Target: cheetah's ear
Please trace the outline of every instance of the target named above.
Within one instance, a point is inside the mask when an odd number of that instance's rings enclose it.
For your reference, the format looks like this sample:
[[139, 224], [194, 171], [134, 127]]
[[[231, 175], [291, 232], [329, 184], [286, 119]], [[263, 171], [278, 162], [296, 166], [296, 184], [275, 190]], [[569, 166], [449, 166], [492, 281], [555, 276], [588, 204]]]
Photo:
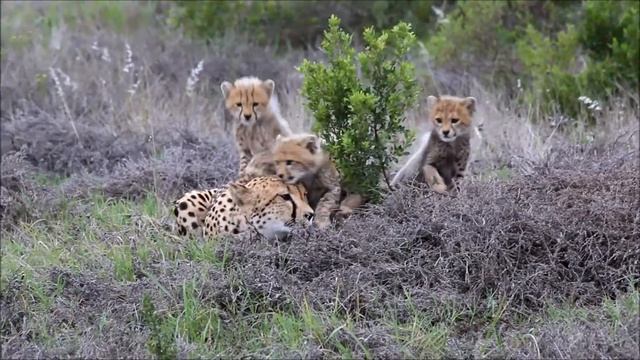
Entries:
[[427, 97], [427, 106], [429, 110], [432, 109], [439, 100], [439, 97], [438, 97], [431, 95]]
[[230, 93], [233, 88], [233, 86], [230, 82], [226, 81], [223, 81], [220, 86], [222, 92], [225, 99], [229, 96]]
[[233, 199], [237, 206], [241, 207], [246, 205], [247, 201], [251, 194], [250, 189], [245, 186], [241, 184], [235, 183], [230, 183], [228, 188], [231, 198]]
[[308, 135], [302, 139], [302, 143], [307, 150], [312, 154], [314, 154], [319, 151], [321, 146], [320, 142], [320, 138], [315, 135]]
[[473, 97], [468, 97], [463, 100], [463, 103], [467, 108], [470, 114], [472, 114], [475, 112], [476, 108], [476, 99]]
[[275, 87], [275, 83], [273, 80], [269, 79], [268, 79], [264, 81], [263, 84], [264, 87], [267, 92], [267, 93], [270, 98], [273, 94]]

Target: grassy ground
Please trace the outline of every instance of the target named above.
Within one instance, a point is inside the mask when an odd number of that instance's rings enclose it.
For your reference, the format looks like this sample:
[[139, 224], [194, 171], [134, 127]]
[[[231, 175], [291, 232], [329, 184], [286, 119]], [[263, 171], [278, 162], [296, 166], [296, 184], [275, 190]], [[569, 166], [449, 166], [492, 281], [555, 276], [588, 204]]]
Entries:
[[[298, 94], [301, 78], [294, 68], [303, 57], [319, 57], [314, 49], [275, 56], [271, 50], [232, 36], [204, 45], [167, 30], [154, 7], [132, 3], [98, 3], [77, 7], [2, 2], [1, 213], [0, 333], [3, 358], [70, 357], [317, 357], [435, 357], [638, 358], [639, 291], [638, 112], [623, 99], [612, 100], [597, 116], [597, 126], [588, 129], [575, 122], [530, 123], [529, 116], [537, 110], [517, 105], [470, 82], [464, 86], [480, 100], [478, 118], [484, 129], [483, 142], [478, 144], [472, 175], [457, 198], [436, 196], [421, 188], [407, 187], [324, 233], [299, 228], [287, 242], [181, 238], [172, 231], [172, 200], [188, 189], [217, 186], [234, 178], [238, 159], [228, 135], [218, 83], [248, 74], [275, 79], [283, 113], [295, 130], [309, 129], [309, 122]], [[459, 91], [433, 79], [444, 79], [423, 55], [414, 60], [421, 65], [420, 82], [425, 87]], [[422, 106], [409, 115], [409, 123], [421, 130]], [[196, 84], [188, 87], [190, 73], [204, 59]]]

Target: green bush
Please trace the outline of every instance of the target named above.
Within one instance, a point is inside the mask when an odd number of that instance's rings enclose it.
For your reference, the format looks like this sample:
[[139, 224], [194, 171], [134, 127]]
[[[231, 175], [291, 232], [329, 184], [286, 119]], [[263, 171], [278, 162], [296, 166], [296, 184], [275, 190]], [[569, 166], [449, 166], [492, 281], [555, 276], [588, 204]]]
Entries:
[[304, 75], [302, 93], [315, 119], [314, 129], [327, 143], [327, 148], [343, 178], [346, 187], [351, 191], [359, 193], [374, 201], [380, 198], [380, 178], [388, 179], [388, 168], [402, 154], [413, 139], [413, 133], [403, 127], [405, 112], [416, 104], [419, 91], [415, 78], [413, 65], [404, 58], [415, 43], [415, 37], [409, 24], [401, 22], [392, 28], [379, 34], [372, 28], [366, 29], [363, 34], [365, 49], [357, 55], [352, 45], [352, 36], [341, 30], [339, 18], [332, 16], [329, 20], [329, 29], [325, 32], [322, 47], [328, 58], [328, 64], [304, 60], [299, 69]]

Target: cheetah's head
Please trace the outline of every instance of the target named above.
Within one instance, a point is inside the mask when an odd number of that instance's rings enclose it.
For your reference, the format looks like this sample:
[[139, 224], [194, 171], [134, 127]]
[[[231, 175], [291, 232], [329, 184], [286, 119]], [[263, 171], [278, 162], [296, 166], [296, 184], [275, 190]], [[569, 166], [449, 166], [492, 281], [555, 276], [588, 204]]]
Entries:
[[472, 122], [472, 117], [475, 111], [476, 99], [472, 97], [461, 98], [452, 96], [440, 96], [442, 97], [428, 96], [428, 106], [430, 110], [430, 118], [440, 139], [445, 142], [452, 142], [459, 136], [467, 134], [471, 128]]
[[326, 160], [326, 154], [322, 148], [321, 139], [317, 136], [313, 134], [295, 134], [297, 135], [285, 136], [278, 135], [273, 150], [273, 155], [277, 176], [289, 184], [294, 184], [306, 177], [311, 176], [316, 173]]
[[233, 84], [227, 81], [221, 82], [221, 88], [225, 101], [225, 106], [239, 123], [244, 125], [249, 126], [260, 120], [261, 116], [269, 111], [270, 101], [274, 91], [275, 85], [274, 81], [269, 79], [264, 81], [254, 77], [244, 77], [236, 80]]
[[[257, 179], [246, 185], [235, 183], [229, 184], [229, 192], [240, 212], [253, 222], [260, 233], [268, 238], [276, 237], [281, 238], [289, 232], [289, 225], [295, 222], [308, 223], [312, 220], [314, 212], [308, 203], [305, 189], [303, 185], [288, 185], [279, 179], [273, 177]], [[262, 181], [263, 187], [257, 180], [269, 179]]]

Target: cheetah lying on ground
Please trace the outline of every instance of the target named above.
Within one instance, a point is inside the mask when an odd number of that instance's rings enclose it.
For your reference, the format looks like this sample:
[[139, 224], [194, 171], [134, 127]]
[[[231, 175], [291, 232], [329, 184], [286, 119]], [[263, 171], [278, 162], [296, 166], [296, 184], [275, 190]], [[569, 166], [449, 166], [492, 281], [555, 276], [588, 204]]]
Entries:
[[175, 202], [174, 213], [176, 217], [178, 232], [181, 235], [200, 232], [206, 237], [213, 237], [226, 234], [238, 234], [251, 231], [270, 239], [285, 237], [289, 232], [289, 226], [295, 222], [308, 223], [312, 220], [314, 212], [308, 204], [306, 191], [303, 185], [289, 185], [276, 177], [258, 177], [244, 184], [238, 182], [229, 184], [223, 188], [189, 192]]

